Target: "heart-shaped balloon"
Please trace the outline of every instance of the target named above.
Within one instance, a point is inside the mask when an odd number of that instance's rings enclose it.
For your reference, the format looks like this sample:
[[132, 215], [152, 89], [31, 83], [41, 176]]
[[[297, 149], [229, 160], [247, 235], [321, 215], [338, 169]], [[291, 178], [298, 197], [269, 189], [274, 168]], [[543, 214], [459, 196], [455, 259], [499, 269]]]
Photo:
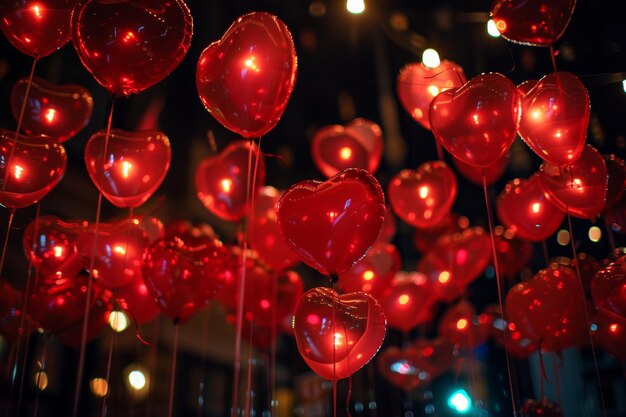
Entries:
[[483, 184], [483, 175], [484, 175], [487, 186], [493, 185], [496, 182], [503, 176], [508, 166], [510, 158], [510, 152], [507, 152], [498, 159], [495, 162], [484, 168], [469, 165], [462, 161], [454, 157], [451, 159], [454, 166], [466, 179], [475, 184], [482, 186]]
[[408, 393], [420, 387], [428, 386], [433, 380], [446, 371], [452, 361], [452, 348], [442, 339], [429, 340], [421, 339], [401, 350], [394, 346], [390, 346], [379, 354], [377, 360], [377, 367], [381, 375], [392, 384]]
[[386, 289], [391, 281], [402, 266], [402, 262], [400, 254], [395, 246], [389, 243], [377, 243], [367, 252], [367, 254], [350, 269], [339, 276], [339, 286], [343, 293], [362, 291], [368, 293], [379, 299], [379, 295]]
[[356, 119], [344, 127], [340, 125], [329, 125], [318, 129], [312, 139], [311, 150], [313, 161], [317, 167], [328, 179], [340, 171], [347, 168], [359, 168], [364, 169], [374, 175], [377, 171], [383, 151], [382, 131], [378, 125], [366, 119]]
[[251, 246], [268, 265], [273, 269], [280, 271], [294, 266], [300, 262], [300, 258], [290, 249], [286, 245], [281, 235], [276, 214], [276, 206], [281, 196], [281, 192], [270, 186], [265, 186], [257, 196], [254, 203], [254, 214], [251, 227], [247, 228], [249, 242]]
[[439, 335], [444, 339], [454, 346], [464, 349], [472, 349], [486, 342], [491, 332], [491, 324], [487, 315], [477, 315], [475, 309], [469, 302], [462, 300], [447, 310], [441, 318], [439, 324]]
[[407, 64], [402, 68], [398, 74], [396, 82], [396, 89], [399, 100], [403, 107], [411, 117], [425, 128], [431, 130], [429, 119], [429, 108], [432, 101], [439, 93], [446, 90], [459, 88], [467, 82], [463, 69], [453, 61], [443, 60], [437, 67], [433, 68], [427, 66], [422, 63], [413, 63]]
[[228, 279], [232, 280], [236, 266], [232, 264], [230, 254], [227, 248], [217, 239], [195, 247], [187, 246], [181, 239], [174, 239], [156, 241], [147, 249], [142, 270], [144, 280], [151, 294], [156, 299], [163, 313], [176, 322], [184, 322], [198, 310], [207, 305]]
[[83, 64], [101, 85], [113, 94], [127, 96], [133, 93], [138, 93], [158, 83], [170, 74], [182, 61], [190, 47], [193, 28], [192, 16], [184, 0], [118, 0], [114, 1], [86, 0], [77, 5], [72, 14], [71, 26], [74, 46]]
[[508, 183], [495, 202], [497, 216], [504, 225], [513, 231], [516, 237], [530, 241], [541, 241], [552, 235], [559, 228], [566, 214], [547, 198], [546, 194], [541, 185], [541, 179], [535, 174], [528, 179], [516, 179]]
[[64, 147], [55, 140], [47, 136], [28, 136], [18, 135], [17, 140], [14, 132], [0, 129], [0, 205], [12, 209], [22, 208], [34, 204], [50, 192], [61, 180], [65, 172], [67, 164], [67, 158]]
[[24, 54], [39, 58], [49, 55], [69, 42], [71, 38], [70, 23], [71, 12], [78, 0], [44, 0], [38, 1], [22, 0], [4, 2], [0, 9], [0, 27], [11, 44]]
[[378, 351], [384, 339], [386, 331], [386, 322], [383, 310], [371, 295], [364, 293], [352, 293], [340, 295], [328, 288], [316, 287], [306, 292], [299, 301], [295, 311], [293, 326], [298, 349], [310, 368], [323, 378], [334, 381], [349, 377], [370, 361]]
[[577, 344], [584, 338], [587, 332], [587, 322], [585, 318], [586, 301], [582, 297], [578, 280], [575, 273], [569, 268], [558, 267], [540, 270], [530, 281], [517, 284], [507, 293], [505, 306], [507, 317], [513, 322], [523, 337], [527, 338], [533, 343], [538, 345], [543, 349], [558, 351]]
[[491, 10], [491, 14], [497, 28], [504, 38], [515, 43], [537, 46], [552, 46], [563, 34], [572, 16], [576, 2], [576, 0], [561, 0], [548, 2], [544, 0], [528, 0], [521, 2], [513, 0], [496, 0]]
[[325, 182], [306, 181], [295, 184], [283, 194], [277, 206], [277, 216], [280, 229], [286, 244], [308, 265], [327, 275], [337, 275], [346, 271], [365, 254], [378, 238], [382, 225], [385, 208], [383, 192], [377, 180], [365, 170], [357, 169], [348, 169], [340, 172]]
[[517, 134], [521, 112], [520, 95], [515, 86], [507, 77], [497, 73], [486, 73], [473, 78], [460, 88], [455, 90], [446, 90], [433, 99], [429, 111], [429, 118], [432, 130], [437, 140], [454, 156], [469, 165], [480, 167], [486, 167], [494, 163], [505, 154], [512, 144]]
[[497, 227], [494, 232], [494, 241], [497, 257], [500, 275], [507, 278], [513, 282], [520, 271], [531, 261], [533, 253], [533, 245], [527, 241], [514, 237], [515, 233], [511, 230], [505, 230], [501, 227]]
[[[87, 325], [87, 331], [85, 335], [85, 341], [88, 342], [97, 338], [105, 328], [109, 327], [109, 319], [110, 315], [113, 310], [112, 295], [110, 291], [99, 291], [98, 296], [90, 307]], [[55, 337], [63, 344], [74, 348], [78, 348], [82, 345], [83, 325], [82, 317], [79, 321], [67, 328], [59, 329], [54, 332]]]
[[[46, 134], [62, 143], [74, 136], [84, 128], [90, 120], [93, 108], [93, 99], [89, 91], [78, 85], [57, 85], [34, 76], [29, 92], [21, 128], [24, 133], [31, 135]], [[21, 111], [28, 86], [28, 78], [22, 78], [14, 85], [11, 95], [11, 110], [14, 117], [18, 120]]]
[[463, 294], [470, 283], [480, 276], [492, 259], [491, 241], [488, 234], [481, 227], [472, 227], [461, 232], [442, 236], [435, 245], [418, 263], [416, 269], [427, 276], [433, 288], [434, 298], [446, 302], [451, 302]]
[[106, 288], [117, 288], [130, 284], [140, 277], [145, 251], [150, 243], [148, 236], [138, 225], [137, 219], [124, 219], [114, 223], [102, 223], [90, 225], [87, 230], [80, 234], [76, 243], [83, 262], [83, 266], [88, 269], [92, 267], [92, 258], [93, 264], [92, 275], [100, 285]]
[[78, 238], [85, 230], [87, 222], [65, 222], [54, 216], [46, 215], [31, 221], [24, 231], [22, 242], [24, 251], [30, 263], [38, 270], [40, 279], [55, 279], [76, 276], [83, 268], [77, 245]]
[[605, 161], [601, 154], [590, 145], [586, 145], [580, 157], [573, 163], [565, 167], [560, 167], [547, 163], [542, 164], [538, 175], [541, 180], [541, 184], [546, 192], [546, 196], [561, 210], [579, 218], [593, 219], [599, 215], [603, 209], [607, 190], [607, 182], [608, 176]]
[[424, 229], [415, 229], [413, 236], [413, 243], [416, 250], [422, 253], [428, 253], [436, 243], [441, 236], [461, 232], [469, 226], [469, 221], [467, 217], [461, 216], [455, 213], [451, 212], [449, 216], [443, 220], [440, 224]]
[[417, 170], [404, 169], [390, 181], [387, 192], [390, 203], [395, 213], [405, 222], [418, 228], [429, 228], [441, 223], [448, 215], [456, 197], [457, 191], [457, 182], [453, 170], [443, 161], [429, 161], [419, 166]]
[[111, 203], [119, 207], [138, 207], [150, 198], [163, 181], [169, 168], [171, 157], [171, 151], [169, 139], [166, 135], [158, 131], [129, 132], [113, 128], [107, 141], [105, 130], [98, 131], [90, 137], [85, 148], [85, 161], [88, 172], [95, 185]]
[[150, 293], [146, 285], [142, 276], [138, 275], [131, 283], [117, 289], [115, 293], [116, 298], [116, 302], [124, 311], [128, 315], [138, 324], [146, 323], [156, 318], [160, 311], [156, 302]]
[[416, 326], [427, 323], [433, 319], [433, 313], [431, 308], [435, 300], [432, 293], [432, 287], [425, 276], [416, 272], [398, 272], [389, 285], [378, 298], [380, 304], [383, 308], [388, 321], [389, 326], [400, 330], [405, 333], [407, 333]]
[[522, 138], [536, 154], [549, 163], [560, 166], [572, 164], [580, 157], [584, 147], [590, 113], [590, 104], [588, 92], [580, 80], [572, 74], [565, 72], [557, 72], [546, 75], [522, 97], [522, 115], [519, 126], [519, 133]]
[[247, 141], [235, 141], [228, 146], [218, 155], [205, 158], [196, 168], [195, 182], [198, 198], [210, 212], [224, 220], [231, 221], [239, 221], [247, 214], [249, 199], [247, 193], [251, 187], [248, 181], [252, 181], [254, 166], [250, 167], [248, 163], [252, 154], [256, 154], [255, 158], [259, 158], [256, 174], [255, 189], [251, 191], [255, 196], [265, 184], [265, 163], [264, 158], [256, 144]]
[[611, 213], [611, 211], [617, 204], [623, 196], [626, 189], [626, 168], [623, 160], [613, 154], [604, 156], [605, 160], [608, 177], [606, 196], [606, 198], [603, 210], [603, 214]]
[[525, 359], [531, 354], [537, 350], [537, 344], [533, 344], [528, 338], [522, 336], [517, 327], [513, 322], [503, 320], [500, 305], [488, 305], [483, 312], [482, 316], [487, 318], [488, 323], [490, 323], [490, 334], [498, 345], [505, 349], [509, 354], [519, 359]]
[[577, 252], [577, 259], [572, 259], [565, 257], [559, 257], [555, 260], [559, 264], [569, 268], [576, 272], [580, 273], [580, 278], [585, 294], [588, 294], [591, 290], [593, 278], [602, 268], [600, 262], [591, 256], [583, 252]]
[[609, 353], [622, 361], [626, 360], [626, 317], [613, 311], [612, 309], [601, 304], [597, 307], [597, 311], [591, 322], [595, 325], [595, 329], [592, 334], [596, 344], [600, 346]]
[[591, 292], [593, 300], [596, 306], [602, 305], [626, 318], [626, 256], [622, 256], [615, 261], [604, 267], [594, 274], [591, 283]]
[[219, 40], [212, 43], [203, 51], [199, 58], [196, 73], [196, 82], [199, 97], [206, 108], [218, 121], [228, 129], [246, 138], [260, 138], [272, 129], [279, 121], [286, 107], [295, 83], [297, 68], [297, 60], [292, 36], [285, 24], [275, 16], [264, 12], [254, 12], [239, 17]]

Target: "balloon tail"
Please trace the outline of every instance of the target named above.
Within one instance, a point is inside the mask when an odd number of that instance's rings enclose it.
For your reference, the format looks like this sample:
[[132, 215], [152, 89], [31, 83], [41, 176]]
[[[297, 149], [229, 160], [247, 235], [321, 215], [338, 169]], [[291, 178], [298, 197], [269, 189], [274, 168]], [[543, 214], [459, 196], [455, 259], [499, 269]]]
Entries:
[[178, 322], [175, 322], [174, 331], [174, 335], [172, 352], [171, 373], [169, 394], [168, 417], [172, 417], [173, 413], [174, 394], [177, 357], [178, 341], [179, 337], [180, 325]]
[[552, 65], [555, 73], [558, 72], [558, 71], [555, 58], [556, 54], [552, 45], [549, 49]]
[[542, 245], [544, 260], [546, 267], [549, 266], [550, 261], [549, 260], [549, 253], [548, 249], [547, 242], [544, 238], [542, 241]]
[[270, 368], [269, 372], [270, 376], [270, 415], [276, 417], [278, 414], [278, 401], [276, 397], [276, 370], [277, 348], [277, 343], [278, 331], [276, 322], [277, 304], [277, 291], [278, 287], [275, 280], [273, 281], [272, 302], [272, 320], [270, 354]]
[[350, 411], [350, 403], [352, 392], [352, 377], [351, 375], [348, 379], [348, 389], [346, 403], [346, 409], [347, 417], [352, 417]]
[[[336, 309], [335, 297], [333, 296], [332, 304], [331, 309], [332, 336], [331, 341], [333, 349], [332, 359], [333, 361], [332, 371], [333, 389], [333, 417], [337, 417], [337, 385], [336, 362], [336, 347], [337, 343], [336, 328], [336, 321], [335, 307]], [[338, 276], [335, 274], [331, 274], [330, 280], [331, 288], [333, 288], [334, 284], [338, 280]]]
[[[48, 346], [48, 337], [44, 335], [44, 343], [41, 354], [39, 362], [39, 370], [36, 375], [36, 382], [35, 380], [36, 392], [34, 406], [33, 417], [37, 417], [38, 415], [39, 404], [40, 394], [42, 390], [40, 387], [41, 382], [41, 378], [43, 374], [46, 369], [46, 362]], [[19, 416], [19, 409], [18, 414]]]
[[545, 388], [544, 386], [545, 382], [549, 382], [547, 374], [543, 357], [543, 354], [540, 347], [541, 346], [541, 342], [540, 341], [538, 351], [538, 355], [540, 371], [540, 396], [539, 400], [543, 399], [545, 395]]
[[[105, 376], [106, 386], [110, 388], [110, 378], [112, 362], [113, 352], [117, 331], [113, 331], [110, 340], [108, 351], [106, 371]], [[106, 417], [108, 410], [108, 399], [110, 395], [111, 389], [107, 389], [106, 395], [103, 398], [102, 406], [101, 411], [101, 417]], [[115, 299], [115, 293], [113, 298]]]
[[1, 275], [4, 265], [7, 249], [11, 229], [15, 214], [15, 209], [10, 209], [9, 214], [9, 216], [7, 224], [6, 233], [2, 249], [2, 253], [0, 257], [0, 275]]
[[594, 364], [598, 388], [599, 391], [603, 417], [607, 416], [604, 396], [598, 364], [594, 340], [593, 339], [590, 323], [591, 323], [585, 303], [586, 303], [586, 297], [581, 275], [579, 262], [576, 249], [575, 240], [572, 227], [571, 216], [568, 211], [567, 215], [568, 225], [570, 236], [570, 242], [575, 269], [578, 280], [579, 289], [585, 315], [586, 325], [592, 353]]
[[[98, 187], [99, 190], [94, 227], [93, 249], [91, 257], [87, 283], [87, 287], [85, 297], [85, 306], [83, 318], [80, 349], [77, 376], [75, 390], [72, 417], [78, 417], [78, 410], [80, 398], [85, 361], [86, 349], [86, 342], [90, 309], [93, 279], [93, 271], [95, 263], [97, 248], [98, 233], [101, 215], [102, 199], [103, 195], [101, 189], [103, 187]], [[115, 104], [115, 99], [113, 98], [111, 104], [106, 130], [103, 153], [103, 158], [105, 160], [109, 141]], [[104, 179], [104, 169], [100, 180], [100, 184]]]
[[[483, 167], [482, 172], [484, 197], [487, 213], [490, 235], [494, 268], [498, 295], [498, 300], [501, 311], [502, 319], [506, 322], [506, 317], [503, 300], [503, 293], [496, 248], [493, 226], [493, 215], [491, 206], [489, 202], [486, 171]], [[511, 396], [511, 403], [514, 417], [517, 415], [517, 409], [515, 391], [514, 393], [511, 365], [511, 360], [507, 343], [506, 330], [505, 328], [504, 347], [506, 360], [509, 389]]]
[[444, 152], [441, 144], [440, 141], [435, 138], [435, 142], [439, 161], [444, 161]]

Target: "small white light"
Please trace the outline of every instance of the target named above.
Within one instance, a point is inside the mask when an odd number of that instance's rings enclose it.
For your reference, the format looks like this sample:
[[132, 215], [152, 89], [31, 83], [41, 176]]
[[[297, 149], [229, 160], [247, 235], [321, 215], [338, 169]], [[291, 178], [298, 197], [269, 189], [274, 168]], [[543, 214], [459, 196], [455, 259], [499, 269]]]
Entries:
[[425, 50], [424, 51], [422, 55], [422, 63], [427, 67], [431, 68], [435, 68], [439, 66], [440, 64], [440, 58], [438, 53], [435, 49], [429, 48]]
[[624, 92], [626, 92], [626, 79], [622, 81], [622, 84]]
[[125, 330], [128, 326], [128, 318], [123, 312], [119, 311], [112, 311], [109, 315], [109, 319], [108, 321], [110, 326], [113, 330], [117, 332], [121, 332]]
[[353, 14], [360, 14], [364, 12], [365, 8], [364, 0], [347, 0], [346, 7], [348, 11], [349, 12]]
[[146, 378], [144, 374], [139, 370], [134, 370], [129, 373], [128, 377], [129, 385], [134, 389], [138, 391], [143, 389], [146, 385]]
[[496, 25], [493, 19], [489, 19], [487, 23], [487, 31], [490, 36], [495, 37], [499, 37], [502, 35], [501, 34], [498, 30]]

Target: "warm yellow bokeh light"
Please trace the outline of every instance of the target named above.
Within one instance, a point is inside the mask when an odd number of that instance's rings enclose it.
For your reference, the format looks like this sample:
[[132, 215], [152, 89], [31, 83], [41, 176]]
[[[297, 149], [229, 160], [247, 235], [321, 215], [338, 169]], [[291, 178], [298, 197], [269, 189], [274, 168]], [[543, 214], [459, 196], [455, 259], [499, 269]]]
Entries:
[[502, 35], [501, 34], [497, 27], [495, 22], [491, 18], [487, 23], [487, 31], [490, 36], [495, 37], [499, 37]]
[[436, 50], [432, 48], [428, 48], [423, 51], [422, 58], [422, 62], [424, 66], [431, 68], [435, 68], [439, 66], [441, 62], [440, 59], [438, 52]]
[[109, 315], [109, 319], [108, 321], [110, 326], [113, 330], [117, 332], [121, 332], [128, 328], [129, 322], [126, 314], [121, 311], [112, 311]]
[[108, 384], [106, 380], [102, 378], [94, 378], [89, 382], [90, 389], [93, 394], [94, 395], [98, 397], [104, 397], [107, 395], [108, 391]]
[[364, 0], [347, 0], [346, 7], [348, 11], [349, 12], [353, 14], [360, 14], [364, 12], [365, 8]]
[[593, 242], [599, 242], [602, 236], [602, 232], [600, 228], [596, 226], [593, 226], [589, 228], [588, 235], [589, 239]]
[[35, 385], [40, 391], [44, 391], [47, 388], [48, 384], [48, 377], [45, 371], [41, 370], [43, 371], [36, 372], [34, 377], [34, 381]]
[[569, 244], [570, 240], [570, 234], [567, 230], [561, 229], [557, 234], [557, 243], [562, 246], [565, 246]]

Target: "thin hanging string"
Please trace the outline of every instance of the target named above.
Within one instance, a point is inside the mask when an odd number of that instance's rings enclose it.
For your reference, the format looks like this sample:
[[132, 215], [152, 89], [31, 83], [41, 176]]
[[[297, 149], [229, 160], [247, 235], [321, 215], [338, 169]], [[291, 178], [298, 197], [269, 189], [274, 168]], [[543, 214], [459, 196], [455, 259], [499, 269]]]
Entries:
[[277, 316], [277, 298], [278, 286], [276, 280], [273, 281], [272, 294], [271, 339], [270, 350], [270, 367], [269, 371], [270, 379], [270, 416], [278, 417], [278, 401], [276, 398], [276, 370], [277, 348], [278, 326], [276, 322]]
[[435, 137], [434, 140], [436, 147], [438, 158], [439, 161], [445, 162], [444, 159], [444, 153], [443, 148], [440, 142]]
[[[345, 322], [342, 321], [343, 331], [343, 338], [345, 341], [345, 351], [346, 349], [345, 355], [347, 366], [348, 373], [350, 373], [351, 366], [350, 365], [350, 359], [349, 350], [350, 342], [349, 340]], [[351, 417], [350, 408], [350, 402], [352, 391], [352, 375], [350, 375], [348, 379], [349, 384], [348, 389], [346, 401], [346, 409], [347, 417]]]
[[[44, 373], [46, 369], [46, 365], [48, 345], [48, 336], [44, 334], [44, 339], [42, 351], [40, 358], [40, 368], [37, 374], [36, 383], [36, 393], [34, 405], [33, 417], [37, 417], [38, 415], [39, 404], [40, 394], [43, 389], [40, 389], [41, 377], [43, 373]], [[19, 409], [17, 412], [19, 416]]]
[[[157, 368], [158, 350], [160, 334], [161, 323], [161, 319], [156, 319], [152, 334], [152, 339], [153, 343], [152, 348], [150, 352], [149, 367], [151, 375], [151, 380], [156, 381], [157, 379]], [[145, 417], [153, 417], [152, 409], [153, 409], [154, 396], [154, 392], [153, 388], [156, 384], [150, 382], [148, 389], [148, 403], [145, 409]]]
[[546, 239], [543, 239], [542, 241], [542, 245], [544, 260], [546, 267], [548, 267], [550, 262], [549, 261], [549, 253]]
[[9, 215], [4, 242], [3, 244], [2, 253], [0, 257], [0, 276], [1, 276], [5, 260], [7, 249], [11, 229], [15, 214], [15, 209], [11, 208], [9, 211]]
[[[110, 395], [111, 390], [110, 388], [111, 384], [109, 383], [110, 379], [111, 370], [113, 353], [117, 330], [113, 329], [113, 333], [110, 338], [107, 360], [106, 370], [105, 377], [106, 385], [108, 388], [106, 393], [103, 399], [101, 411], [101, 417], [106, 417], [108, 410], [108, 399]], [[115, 301], [116, 297], [115, 291], [113, 298]], [[113, 311], [116, 311], [115, 307]], [[120, 319], [116, 319], [116, 321]]]
[[552, 359], [553, 371], [555, 379], [556, 389], [557, 401], [559, 405], [560, 407], [561, 405], [561, 389], [559, 373], [560, 371], [560, 364], [557, 360], [558, 357], [556, 353], [552, 352]]
[[[596, 351], [590, 324], [591, 323], [587, 309], [585, 305], [583, 305], [584, 315], [585, 313], [586, 326], [591, 348], [595, 371], [599, 391], [603, 417], [607, 416], [604, 396], [601, 381], [600, 373], [598, 365]], [[569, 227], [571, 249], [575, 267], [582, 302], [585, 303], [585, 299], [586, 299], [584, 287], [582, 281], [580, 269], [574, 237], [571, 219], [571, 215], [567, 211], [568, 229]]]
[[615, 250], [616, 246], [615, 240], [610, 222], [606, 216], [603, 216], [603, 220], [606, 231], [607, 237], [609, 241], [610, 247], [612, 252]]
[[372, 361], [368, 366], [368, 385], [370, 385], [368, 392], [368, 397], [369, 403], [374, 403], [375, 407], [370, 409], [370, 413], [371, 417], [377, 417], [376, 391], [375, 390], [375, 374], [374, 365]]
[[[484, 197], [487, 211], [492, 251], [493, 261], [496, 281], [497, 285], [498, 299], [502, 317], [502, 318], [506, 324], [507, 321], [504, 307], [501, 278], [499, 268], [496, 248], [493, 227], [493, 215], [491, 206], [489, 202], [487, 183], [485, 168], [482, 168], [483, 185]], [[508, 381], [512, 407], [513, 412], [513, 416], [517, 416], [517, 409], [516, 398], [513, 387], [513, 383], [511, 371], [511, 359], [509, 353], [505, 327], [504, 347], [506, 360]]]
[[351, 417], [350, 408], [350, 403], [352, 392], [352, 377], [351, 375], [348, 379], [348, 389], [346, 403], [346, 409], [347, 417]]
[[173, 413], [174, 394], [177, 357], [178, 344], [180, 327], [178, 320], [175, 320], [173, 346], [172, 355], [171, 374], [170, 383], [169, 396], [168, 417], [172, 417]]
[[[73, 417], [78, 417], [78, 409], [80, 398], [85, 361], [86, 349], [86, 342], [90, 309], [90, 302], [92, 290], [93, 278], [93, 270], [95, 263], [97, 249], [98, 233], [100, 221], [102, 201], [103, 194], [100, 186], [99, 189], [94, 228], [93, 249], [91, 258], [85, 299], [86, 298], [82, 328], [80, 349], [77, 376], [73, 406]], [[115, 104], [115, 99], [113, 96], [112, 100], [106, 129], [103, 153], [103, 159], [106, 159], [108, 144], [111, 132], [111, 128]], [[99, 182], [102, 184], [104, 177], [104, 168]]]
[[208, 346], [207, 339], [211, 312], [210, 307], [203, 316], [201, 346], [200, 381], [198, 387], [197, 412], [196, 411], [197, 417], [201, 417], [204, 411], [205, 397], [205, 379], [206, 363], [208, 352]]
[[539, 347], [537, 351], [538, 353], [539, 364], [540, 372], [539, 376], [540, 382], [540, 396], [539, 401], [543, 400], [545, 396], [544, 382], [548, 382], [548, 379], [543, 358], [543, 354], [540, 347], [541, 343], [539, 343]]
[[552, 65], [555, 73], [558, 72], [557, 65], [556, 66], [555, 52], [553, 46], [550, 46], [549, 48]]
[[[336, 322], [335, 324], [336, 316], [335, 312], [336, 304], [334, 294], [333, 295], [331, 310], [332, 309], [331, 315], [332, 331], [331, 341], [332, 345], [332, 359], [333, 363], [332, 370], [333, 396], [333, 417], [337, 417], [337, 387], [336, 364]], [[330, 275], [330, 287], [334, 292], [334, 283], [338, 281], [338, 276], [334, 273]]]

